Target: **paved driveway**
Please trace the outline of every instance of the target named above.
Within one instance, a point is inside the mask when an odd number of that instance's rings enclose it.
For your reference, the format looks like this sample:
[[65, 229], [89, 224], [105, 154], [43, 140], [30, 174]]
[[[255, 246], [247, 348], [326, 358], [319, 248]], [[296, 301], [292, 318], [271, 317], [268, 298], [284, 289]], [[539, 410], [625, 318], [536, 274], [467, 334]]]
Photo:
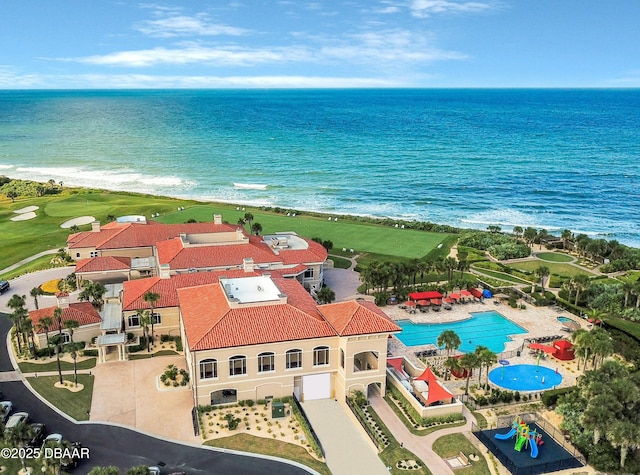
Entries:
[[360, 274], [354, 271], [338, 268], [324, 269], [324, 280], [327, 286], [335, 292], [337, 302], [363, 296], [357, 294], [357, 288], [361, 285]]
[[[23, 275], [10, 281], [11, 289], [0, 296], [0, 312], [10, 313], [13, 311], [5, 305], [14, 294], [25, 295], [27, 308], [30, 310], [35, 310], [34, 300], [29, 294], [32, 289], [50, 280], [64, 278], [74, 271], [75, 267], [64, 267], [60, 268], [55, 268]], [[57, 305], [55, 296], [42, 296], [38, 298], [39, 308], [45, 308]], [[71, 295], [71, 302], [77, 301], [77, 291]]]
[[169, 364], [186, 369], [183, 356], [164, 356], [132, 361], [98, 364], [94, 370], [95, 377], [94, 392], [90, 417], [90, 421], [101, 421], [121, 424], [167, 438], [193, 443], [201, 443], [200, 438], [194, 435], [191, 412], [193, 405], [192, 392], [186, 387], [168, 389], [157, 380]]

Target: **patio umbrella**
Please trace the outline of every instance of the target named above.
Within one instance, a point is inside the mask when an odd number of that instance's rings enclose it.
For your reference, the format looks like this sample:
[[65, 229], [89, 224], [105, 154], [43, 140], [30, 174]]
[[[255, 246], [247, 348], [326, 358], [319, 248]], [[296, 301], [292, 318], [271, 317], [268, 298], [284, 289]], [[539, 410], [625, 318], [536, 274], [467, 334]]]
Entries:
[[449, 298], [457, 300], [461, 298], [460, 294], [454, 293], [453, 293], [449, 295]]
[[545, 353], [549, 353], [550, 354], [556, 351], [554, 347], [537, 343], [532, 343], [528, 345], [530, 349], [539, 350]]
[[431, 299], [431, 304], [436, 305], [442, 305], [442, 300], [440, 299]]
[[414, 307], [416, 306], [416, 302], [412, 301], [407, 301], [403, 304], [408, 307]]
[[470, 292], [467, 290], [462, 290], [460, 293], [461, 295], [465, 297], [468, 297], [472, 296], [471, 292]]
[[419, 300], [418, 302], [417, 300], [417, 305], [420, 306], [429, 306], [430, 304], [431, 303], [427, 300]]
[[446, 297], [442, 299], [443, 301], [443, 302], [451, 304], [453, 303], [453, 299], [451, 298]]

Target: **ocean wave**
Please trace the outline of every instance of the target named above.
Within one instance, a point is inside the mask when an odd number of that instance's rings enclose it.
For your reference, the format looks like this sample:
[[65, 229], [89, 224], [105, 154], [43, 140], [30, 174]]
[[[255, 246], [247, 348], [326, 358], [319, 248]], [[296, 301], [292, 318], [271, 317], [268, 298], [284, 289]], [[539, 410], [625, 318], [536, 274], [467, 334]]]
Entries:
[[14, 168], [14, 166], [12, 165], [4, 165], [0, 164], [0, 169], [5, 170], [9, 170]]

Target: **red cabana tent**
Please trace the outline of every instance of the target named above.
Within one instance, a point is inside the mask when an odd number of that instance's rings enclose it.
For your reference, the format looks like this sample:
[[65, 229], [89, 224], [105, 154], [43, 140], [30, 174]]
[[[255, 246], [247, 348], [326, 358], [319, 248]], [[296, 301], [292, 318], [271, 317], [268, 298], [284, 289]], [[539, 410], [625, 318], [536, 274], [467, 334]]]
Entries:
[[575, 358], [573, 344], [567, 340], [562, 340], [554, 342], [553, 346], [555, 349], [553, 356], [558, 359], [563, 361], [572, 360]]
[[427, 367], [422, 374], [414, 379], [428, 382], [429, 389], [426, 404], [430, 405], [437, 402], [453, 398], [453, 395], [446, 388], [442, 387], [431, 369]]
[[442, 294], [440, 292], [434, 291], [427, 291], [423, 292], [417, 292], [411, 293], [408, 295], [409, 299], [414, 300], [428, 300], [436, 298], [442, 298]]

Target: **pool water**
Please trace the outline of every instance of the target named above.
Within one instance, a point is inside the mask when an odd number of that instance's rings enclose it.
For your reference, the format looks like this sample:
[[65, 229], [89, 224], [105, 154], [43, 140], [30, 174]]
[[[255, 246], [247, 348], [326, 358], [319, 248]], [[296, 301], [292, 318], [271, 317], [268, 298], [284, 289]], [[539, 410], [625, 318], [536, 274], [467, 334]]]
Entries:
[[496, 385], [506, 389], [517, 391], [538, 391], [550, 389], [559, 385], [562, 381], [562, 376], [554, 370], [546, 367], [534, 365], [510, 365], [496, 368], [489, 372], [489, 380]]
[[509, 335], [522, 334], [528, 333], [525, 329], [512, 322], [496, 311], [470, 313], [470, 318], [462, 321], [440, 324], [415, 324], [408, 320], [397, 322], [403, 331], [396, 335], [407, 347], [431, 344], [436, 345], [438, 337], [444, 330], [453, 330], [461, 339], [461, 345], [459, 351], [466, 353], [473, 352], [478, 345], [486, 346], [495, 353], [499, 353], [505, 350], [505, 343], [510, 340]]
[[558, 316], [557, 319], [560, 322], [572, 322], [575, 321], [571, 318], [563, 316]]

